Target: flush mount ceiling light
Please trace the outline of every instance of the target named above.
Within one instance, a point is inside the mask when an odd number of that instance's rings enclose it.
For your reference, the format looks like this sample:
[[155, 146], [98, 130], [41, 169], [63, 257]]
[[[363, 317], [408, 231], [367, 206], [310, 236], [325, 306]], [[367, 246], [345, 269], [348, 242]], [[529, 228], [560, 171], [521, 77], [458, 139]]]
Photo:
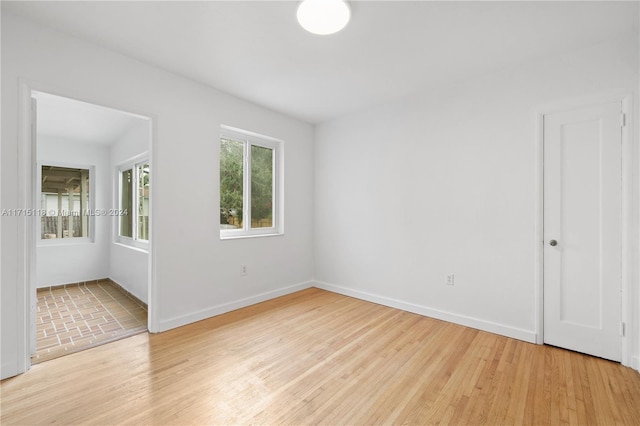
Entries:
[[312, 33], [320, 35], [326, 35], [336, 33], [345, 27], [350, 20], [351, 12], [346, 0], [304, 0], [300, 2], [297, 11], [297, 19], [301, 26], [306, 30]]

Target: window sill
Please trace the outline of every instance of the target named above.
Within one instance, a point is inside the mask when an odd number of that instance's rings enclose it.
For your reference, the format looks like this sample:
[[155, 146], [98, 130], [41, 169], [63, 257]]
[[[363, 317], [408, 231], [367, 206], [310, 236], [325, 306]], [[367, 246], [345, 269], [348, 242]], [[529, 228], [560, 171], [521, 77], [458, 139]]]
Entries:
[[38, 247], [65, 246], [80, 245], [92, 244], [95, 242], [89, 237], [76, 237], [74, 238], [64, 238], [40, 239], [37, 243]]
[[236, 235], [230, 234], [220, 235], [220, 240], [224, 240], [245, 239], [256, 238], [271, 237], [284, 236], [284, 233], [280, 232], [271, 232], [273, 233], [253, 234], [240, 234]]
[[118, 246], [119, 246], [139, 252], [148, 254], [149, 250], [148, 249], [148, 243], [135, 242], [131, 242], [119, 240], [117, 240], [113, 243]]

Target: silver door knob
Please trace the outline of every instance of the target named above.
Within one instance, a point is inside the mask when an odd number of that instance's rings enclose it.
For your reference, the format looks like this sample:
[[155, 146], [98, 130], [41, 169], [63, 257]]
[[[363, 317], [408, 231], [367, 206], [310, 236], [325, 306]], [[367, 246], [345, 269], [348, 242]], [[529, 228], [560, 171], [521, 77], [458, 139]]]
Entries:
[[556, 246], [558, 244], [556, 240], [550, 240], [549, 244], [552, 246]]

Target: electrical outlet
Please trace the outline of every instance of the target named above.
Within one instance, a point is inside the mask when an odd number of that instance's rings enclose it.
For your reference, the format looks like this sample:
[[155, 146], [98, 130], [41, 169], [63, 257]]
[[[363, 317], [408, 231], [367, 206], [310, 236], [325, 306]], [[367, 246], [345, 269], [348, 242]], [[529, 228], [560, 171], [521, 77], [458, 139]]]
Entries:
[[454, 274], [447, 274], [446, 279], [446, 285], [450, 285], [453, 286], [454, 284]]
[[245, 265], [241, 265], [240, 268], [240, 276], [246, 276], [248, 274], [247, 270], [247, 266]]

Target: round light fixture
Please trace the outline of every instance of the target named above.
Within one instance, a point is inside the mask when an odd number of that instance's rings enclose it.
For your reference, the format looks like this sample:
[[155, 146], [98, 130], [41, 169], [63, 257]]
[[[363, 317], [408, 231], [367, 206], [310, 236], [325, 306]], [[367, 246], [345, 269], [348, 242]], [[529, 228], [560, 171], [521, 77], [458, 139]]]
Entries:
[[306, 30], [312, 33], [320, 35], [326, 35], [336, 33], [345, 27], [350, 20], [351, 12], [346, 0], [304, 0], [300, 2], [297, 11], [297, 19], [301, 26]]

